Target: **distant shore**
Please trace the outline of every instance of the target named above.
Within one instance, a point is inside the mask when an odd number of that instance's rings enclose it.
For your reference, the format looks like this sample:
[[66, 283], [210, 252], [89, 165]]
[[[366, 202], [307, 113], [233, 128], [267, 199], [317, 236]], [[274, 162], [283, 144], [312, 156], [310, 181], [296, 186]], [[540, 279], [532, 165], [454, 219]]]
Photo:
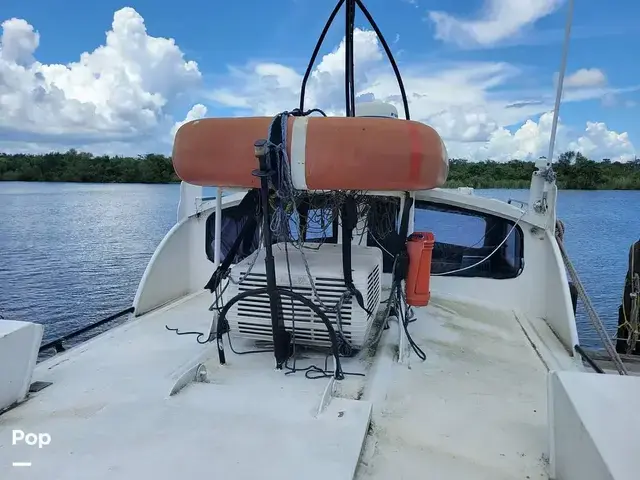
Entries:
[[[158, 154], [149, 154], [136, 157], [99, 156], [72, 150], [63, 153], [55, 152], [41, 155], [19, 154], [0, 154], [0, 181], [68, 182], [91, 183], [143, 183], [152, 184], [175, 183], [181, 181], [175, 174], [170, 157]], [[597, 190], [640, 190], [640, 159], [624, 163], [607, 160], [596, 161], [588, 159], [579, 153], [565, 151], [554, 164], [558, 187], [562, 189]], [[463, 187], [511, 189], [529, 188], [532, 173], [535, 169], [534, 162], [515, 160], [507, 162], [497, 162], [489, 160], [481, 162], [472, 162], [462, 159], [451, 159], [448, 179], [445, 188]]]

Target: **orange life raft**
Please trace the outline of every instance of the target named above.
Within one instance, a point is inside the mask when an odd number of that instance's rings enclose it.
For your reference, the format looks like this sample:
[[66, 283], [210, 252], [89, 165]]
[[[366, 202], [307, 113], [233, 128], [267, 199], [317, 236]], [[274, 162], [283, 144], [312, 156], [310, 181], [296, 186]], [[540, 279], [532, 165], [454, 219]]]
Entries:
[[[320, 190], [377, 190], [381, 191], [404, 190], [415, 191], [443, 186], [448, 174], [448, 156], [442, 140], [434, 129], [420, 122], [385, 118], [355, 117], [288, 117], [287, 149], [294, 188]], [[247, 118], [210, 118], [191, 121], [181, 126], [176, 133], [173, 150], [173, 164], [178, 177], [193, 185], [248, 188], [259, 187], [259, 179], [250, 174], [257, 166], [254, 150], [254, 142], [267, 136], [272, 117], [251, 117]]]

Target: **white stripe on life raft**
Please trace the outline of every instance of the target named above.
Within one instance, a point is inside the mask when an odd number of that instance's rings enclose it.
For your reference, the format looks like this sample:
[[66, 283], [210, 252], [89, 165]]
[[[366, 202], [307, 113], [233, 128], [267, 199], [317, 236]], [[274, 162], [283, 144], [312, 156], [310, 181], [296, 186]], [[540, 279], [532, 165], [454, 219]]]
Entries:
[[291, 158], [290, 160], [292, 181], [294, 188], [301, 190], [307, 190], [306, 177], [306, 145], [307, 127], [309, 118], [304, 116], [294, 118], [292, 130], [291, 149]]

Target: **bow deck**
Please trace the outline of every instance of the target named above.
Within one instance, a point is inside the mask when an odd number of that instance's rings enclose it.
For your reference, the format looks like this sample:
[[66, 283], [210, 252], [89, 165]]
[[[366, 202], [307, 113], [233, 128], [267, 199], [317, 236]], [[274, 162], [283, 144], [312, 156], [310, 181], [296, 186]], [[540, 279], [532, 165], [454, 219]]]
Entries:
[[[178, 336], [165, 330], [165, 324], [185, 330], [209, 331], [209, 294], [199, 294], [144, 316], [39, 365], [34, 379], [54, 383], [1, 417], [0, 438], [3, 461], [0, 470], [1, 478], [74, 478], [74, 472], [91, 472], [91, 479], [203, 478], [217, 471], [232, 479], [267, 478], [344, 479], [429, 478], [512, 478], [527, 475], [534, 479], [545, 475], [546, 434], [545, 364], [531, 344], [535, 340], [539, 354], [550, 356], [559, 348], [545, 325], [518, 318], [513, 314], [435, 300], [428, 308], [417, 310], [418, 320], [410, 324], [412, 336], [428, 355], [424, 363], [412, 356], [410, 367], [395, 362], [397, 324], [385, 331], [375, 358], [344, 361], [344, 371], [366, 373], [366, 377], [350, 376], [337, 384], [332, 398], [320, 409], [329, 379], [308, 380], [302, 371], [289, 376], [273, 370], [272, 354], [235, 355], [227, 350], [229, 364], [219, 367], [214, 344], [198, 345], [193, 336]], [[42, 448], [11, 446], [11, 430], [51, 434], [51, 444]], [[172, 397], [168, 393], [198, 361], [207, 366], [209, 383], [189, 383]], [[324, 356], [299, 360], [298, 367], [323, 363]], [[10, 462], [31, 461], [32, 467], [17, 469]], [[235, 349], [248, 348], [237, 339]]]

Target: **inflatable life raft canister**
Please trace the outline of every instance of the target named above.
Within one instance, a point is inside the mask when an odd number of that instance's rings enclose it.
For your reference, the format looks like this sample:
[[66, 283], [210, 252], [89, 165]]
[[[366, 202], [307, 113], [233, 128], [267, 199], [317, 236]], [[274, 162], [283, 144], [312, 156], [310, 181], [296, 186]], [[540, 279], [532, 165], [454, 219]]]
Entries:
[[[447, 178], [449, 167], [448, 155], [442, 139], [434, 129], [424, 123], [398, 119], [393, 105], [376, 104], [357, 107], [358, 117], [320, 117], [314, 116], [288, 117], [286, 127], [286, 145], [293, 187], [300, 190], [312, 191], [317, 190], [412, 191], [427, 190], [443, 186]], [[273, 117], [251, 117], [247, 118], [206, 118], [187, 122], [178, 129], [175, 137], [172, 156], [174, 169], [179, 178], [192, 185], [240, 188], [260, 188], [259, 180], [251, 173], [256, 167], [254, 144], [256, 140], [267, 137]]]
[[430, 232], [415, 232], [408, 237], [407, 244], [407, 249], [409, 260], [409, 265], [406, 283], [406, 296], [407, 304], [412, 306], [419, 307], [427, 306], [430, 299], [430, 278], [432, 254], [435, 241], [434, 235]]

